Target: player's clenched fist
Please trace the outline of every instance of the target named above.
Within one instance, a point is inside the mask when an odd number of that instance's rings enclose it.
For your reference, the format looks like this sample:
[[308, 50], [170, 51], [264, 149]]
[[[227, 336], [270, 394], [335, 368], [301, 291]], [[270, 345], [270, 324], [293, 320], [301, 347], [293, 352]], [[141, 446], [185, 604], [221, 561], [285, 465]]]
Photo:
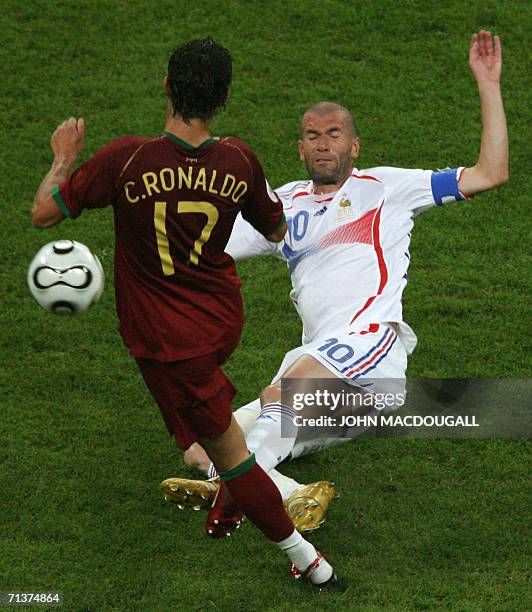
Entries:
[[473, 74], [477, 82], [484, 81], [488, 81], [496, 83], [500, 81], [502, 61], [501, 45], [499, 36], [494, 36], [488, 31], [482, 31], [478, 34], [473, 34], [471, 41], [469, 60], [469, 64]]
[[71, 117], [59, 125], [53, 133], [51, 139], [51, 147], [56, 158], [62, 157], [72, 162], [77, 158], [83, 147], [85, 123], [83, 118], [78, 119]]

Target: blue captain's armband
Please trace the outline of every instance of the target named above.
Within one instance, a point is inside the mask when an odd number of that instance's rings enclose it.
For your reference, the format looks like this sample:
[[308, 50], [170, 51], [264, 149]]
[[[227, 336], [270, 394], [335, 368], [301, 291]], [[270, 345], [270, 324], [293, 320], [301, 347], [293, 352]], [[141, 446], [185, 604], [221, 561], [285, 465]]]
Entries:
[[438, 206], [449, 203], [466, 199], [460, 192], [458, 188], [458, 178], [459, 180], [458, 168], [454, 168], [452, 169], [446, 169], [433, 172], [431, 176], [431, 185], [433, 197], [435, 202]]

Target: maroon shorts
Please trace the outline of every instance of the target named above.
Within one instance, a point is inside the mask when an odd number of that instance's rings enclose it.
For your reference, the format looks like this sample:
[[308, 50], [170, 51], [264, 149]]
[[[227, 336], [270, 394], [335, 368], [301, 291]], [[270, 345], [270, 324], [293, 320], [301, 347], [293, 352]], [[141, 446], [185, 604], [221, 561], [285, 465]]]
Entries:
[[178, 445], [184, 450], [201, 437], [214, 438], [226, 431], [230, 424], [232, 416], [231, 402], [236, 393], [236, 389], [222, 371], [220, 367], [238, 345], [238, 338], [235, 343], [230, 343], [223, 349], [214, 353], [176, 362], [161, 362], [143, 359], [136, 360], [144, 380], [160, 409], [169, 433], [174, 436]]

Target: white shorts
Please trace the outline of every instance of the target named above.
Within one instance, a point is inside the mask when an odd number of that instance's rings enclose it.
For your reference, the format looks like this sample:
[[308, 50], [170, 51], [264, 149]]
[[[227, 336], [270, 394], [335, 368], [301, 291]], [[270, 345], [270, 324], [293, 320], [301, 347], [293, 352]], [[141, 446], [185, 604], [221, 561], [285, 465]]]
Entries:
[[[286, 354], [279, 370], [271, 383], [277, 382], [294, 362], [303, 355], [308, 354], [315, 358], [331, 372], [351, 385], [356, 386], [371, 394], [386, 394], [387, 398], [396, 397], [398, 402], [388, 402], [379, 409], [386, 412], [399, 408], [404, 402], [406, 395], [406, 380], [407, 352], [392, 326], [384, 324], [372, 324], [368, 329], [349, 334], [342, 333], [306, 344], [290, 351]], [[358, 425], [344, 432], [342, 437], [333, 438], [313, 437], [308, 428], [298, 436], [290, 455], [294, 458], [332, 447], [364, 433], [369, 430], [370, 426]], [[371, 415], [378, 413], [374, 409]]]
[[[405, 384], [406, 380], [407, 352], [391, 326], [381, 324], [372, 326], [358, 333], [340, 334], [304, 345], [287, 352], [278, 371], [271, 384], [278, 381], [292, 364], [303, 355], [308, 354], [314, 357], [336, 376], [352, 385], [361, 387], [371, 393], [396, 393], [406, 395]], [[344, 432], [343, 437], [325, 438], [317, 435], [313, 437], [309, 428], [304, 428], [304, 432], [299, 432], [290, 456], [295, 458], [325, 449], [347, 441], [368, 431], [370, 426], [358, 425]], [[235, 417], [246, 434], [254, 427], [261, 410], [260, 400], [258, 398], [235, 412]], [[383, 411], [387, 411], [399, 407], [387, 404]], [[369, 416], [378, 413], [376, 408]]]
[[348, 334], [342, 333], [297, 347], [286, 354], [280, 368], [271, 383], [277, 382], [291, 365], [303, 355], [308, 354], [315, 358], [331, 372], [351, 385], [360, 387], [371, 393], [405, 393], [407, 354], [393, 327], [385, 324], [371, 325], [369, 330]]

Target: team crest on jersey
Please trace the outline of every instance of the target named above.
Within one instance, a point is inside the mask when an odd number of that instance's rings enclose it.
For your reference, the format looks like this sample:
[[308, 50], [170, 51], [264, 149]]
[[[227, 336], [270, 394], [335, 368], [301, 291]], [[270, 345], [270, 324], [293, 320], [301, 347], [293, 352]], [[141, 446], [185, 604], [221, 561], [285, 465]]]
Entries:
[[351, 207], [352, 202], [347, 198], [342, 198], [339, 202], [339, 207], [336, 212], [336, 220], [339, 221], [354, 217], [356, 213], [355, 209]]

